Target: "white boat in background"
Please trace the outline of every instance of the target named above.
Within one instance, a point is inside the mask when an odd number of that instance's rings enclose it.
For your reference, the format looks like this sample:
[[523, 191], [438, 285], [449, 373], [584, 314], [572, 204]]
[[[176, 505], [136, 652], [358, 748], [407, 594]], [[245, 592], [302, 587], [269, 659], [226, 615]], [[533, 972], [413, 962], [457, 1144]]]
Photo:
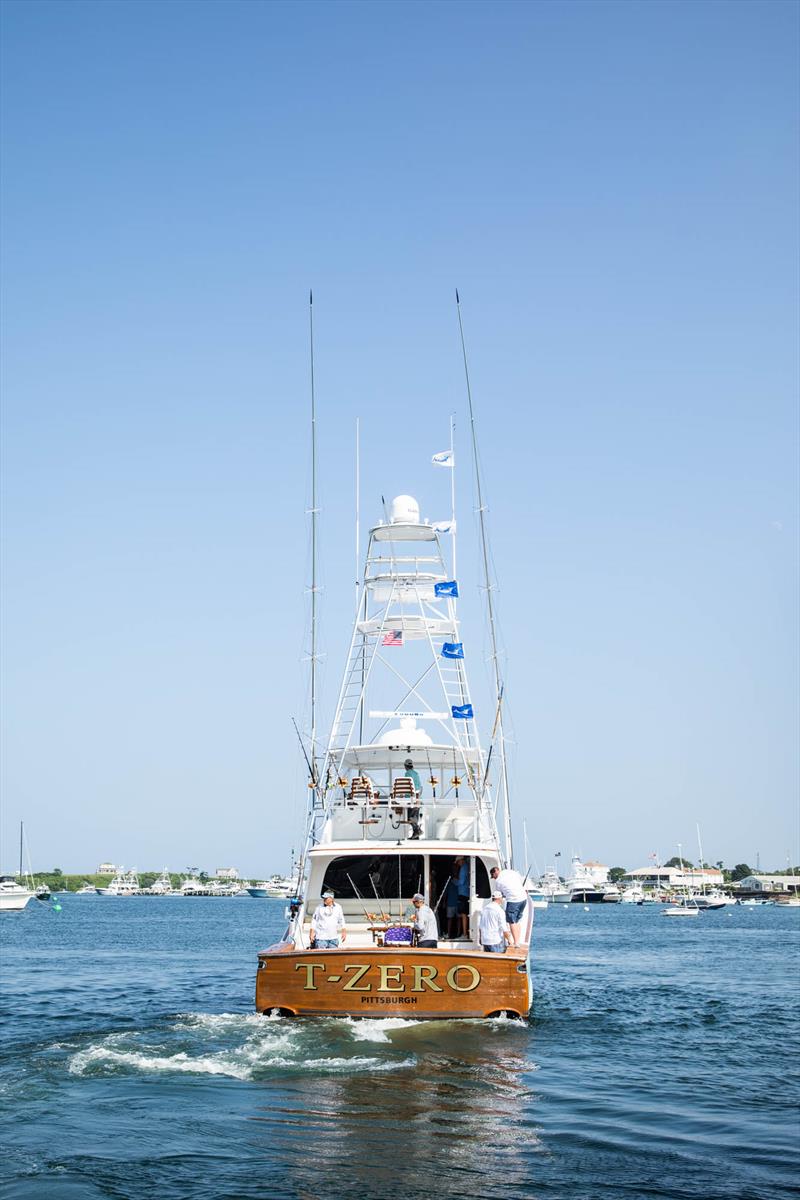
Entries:
[[153, 895], [170, 895], [174, 894], [175, 890], [172, 885], [171, 879], [168, 871], [165, 867], [161, 874], [147, 890], [147, 893]]
[[275, 874], [268, 880], [257, 883], [246, 888], [247, 893], [254, 898], [277, 898], [286, 899], [297, 894], [299, 882], [296, 875], [292, 877], [282, 876]]
[[[686, 916], [697, 916], [700, 910], [696, 903], [696, 897], [686, 888], [682, 894], [670, 897], [672, 903], [662, 911], [662, 915], [671, 917]], [[683, 875], [684, 870], [681, 845], [678, 846], [681, 875]]]
[[710, 911], [722, 909], [728, 905], [730, 901], [722, 892], [713, 887], [711, 890], [692, 895], [690, 899], [693, 904], [701, 911]]
[[565, 888], [552, 898], [558, 903], [602, 903], [605, 897], [606, 889], [613, 887], [617, 894], [613, 899], [619, 899], [619, 889], [608, 883], [608, 869], [599, 864], [588, 862], [584, 864], [579, 855], [573, 855], [571, 862], [571, 875], [566, 881]]
[[142, 893], [138, 877], [134, 870], [126, 872], [120, 870], [113, 878], [110, 884], [105, 887], [99, 887], [95, 889], [97, 894], [104, 897], [128, 897], [141, 895]]
[[13, 876], [3, 875], [0, 879], [0, 911], [20, 911], [24, 909], [35, 894], [32, 890], [19, 884]]
[[[47, 884], [37, 884], [34, 878], [30, 857], [30, 852], [24, 832], [24, 822], [20, 822], [19, 847], [19, 867], [18, 878], [27, 880], [27, 885], [20, 884], [16, 885], [30, 892], [36, 900], [47, 902], [51, 900], [51, 891]], [[27, 849], [27, 872], [23, 866], [23, 848]]]
[[[715, 911], [726, 907], [728, 900], [718, 887], [707, 888], [704, 878], [700, 892], [696, 892], [687, 898], [701, 911]], [[704, 861], [699, 822], [696, 827], [699, 853], [699, 870], [705, 871], [707, 866]]]
[[268, 895], [269, 882], [264, 881], [246, 887], [247, 894], [254, 898], [266, 898]]
[[554, 868], [548, 868], [539, 880], [527, 887], [527, 891], [533, 902], [544, 901], [546, 905], [555, 902], [562, 902], [568, 898], [569, 894]]
[[87, 881], [74, 893], [77, 895], [91, 895], [93, 896], [97, 894], [96, 887]]
[[636, 883], [622, 890], [621, 897], [621, 903], [630, 904], [643, 904], [645, 899], [643, 888]]
[[180, 890], [180, 894], [184, 896], [197, 896], [207, 894], [208, 889], [198, 877], [194, 876], [189, 876], [183, 880]]

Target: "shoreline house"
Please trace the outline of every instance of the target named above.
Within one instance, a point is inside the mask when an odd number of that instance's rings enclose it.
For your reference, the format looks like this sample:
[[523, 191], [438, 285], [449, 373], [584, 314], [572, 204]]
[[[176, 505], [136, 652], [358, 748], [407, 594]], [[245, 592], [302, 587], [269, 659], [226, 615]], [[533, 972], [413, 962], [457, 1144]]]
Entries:
[[625, 882], [637, 884], [643, 888], [661, 890], [684, 889], [696, 890], [705, 887], [722, 887], [724, 882], [722, 872], [717, 868], [708, 867], [700, 868], [685, 868], [661, 866], [649, 866], [635, 869], [624, 876]]
[[751, 896], [778, 896], [800, 893], [800, 875], [794, 874], [786, 874], [770, 875], [754, 874], [744, 878], [732, 886], [738, 895]]

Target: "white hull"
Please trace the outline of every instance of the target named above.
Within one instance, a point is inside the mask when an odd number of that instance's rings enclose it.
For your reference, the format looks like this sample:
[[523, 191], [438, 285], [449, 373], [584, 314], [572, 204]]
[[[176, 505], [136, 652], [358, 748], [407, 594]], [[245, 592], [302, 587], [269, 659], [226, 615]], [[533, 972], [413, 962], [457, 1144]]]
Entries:
[[23, 888], [19, 888], [14, 890], [9, 889], [5, 891], [0, 891], [0, 911], [22, 911], [33, 897], [33, 893]]

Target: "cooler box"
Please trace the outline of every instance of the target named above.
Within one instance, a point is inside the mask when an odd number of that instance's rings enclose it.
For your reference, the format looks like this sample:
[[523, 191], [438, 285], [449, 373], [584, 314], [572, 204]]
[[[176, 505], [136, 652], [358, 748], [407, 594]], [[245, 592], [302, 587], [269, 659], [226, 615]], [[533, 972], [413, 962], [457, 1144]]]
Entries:
[[385, 931], [384, 940], [384, 945], [395, 944], [403, 944], [410, 945], [412, 942], [412, 929], [405, 927], [390, 927]]

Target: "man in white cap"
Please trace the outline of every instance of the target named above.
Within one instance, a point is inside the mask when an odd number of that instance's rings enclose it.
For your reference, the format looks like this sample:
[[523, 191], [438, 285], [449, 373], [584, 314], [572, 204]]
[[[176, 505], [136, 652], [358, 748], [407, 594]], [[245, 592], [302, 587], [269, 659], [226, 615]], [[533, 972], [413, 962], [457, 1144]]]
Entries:
[[343, 911], [340, 905], [335, 902], [333, 892], [328, 891], [323, 894], [322, 902], [315, 910], [311, 920], [310, 937], [311, 946], [317, 949], [338, 948], [340, 933], [342, 944], [346, 939], [346, 928], [344, 922]]
[[527, 907], [528, 897], [523, 879], [518, 872], [510, 868], [501, 869], [495, 866], [491, 869], [490, 874], [493, 888], [500, 890], [506, 902], [505, 909], [506, 918], [510, 927], [513, 942], [515, 946], [521, 944], [521, 929], [523, 917]]
[[435, 912], [425, 903], [424, 896], [420, 893], [415, 893], [412, 899], [415, 911], [415, 916], [412, 927], [417, 935], [416, 945], [420, 948], [438, 948], [438, 927]]
[[481, 943], [485, 952], [500, 953], [505, 953], [505, 943], [511, 943], [511, 934], [503, 907], [503, 893], [496, 889], [492, 894], [491, 902], [483, 907], [479, 922], [479, 931]]

